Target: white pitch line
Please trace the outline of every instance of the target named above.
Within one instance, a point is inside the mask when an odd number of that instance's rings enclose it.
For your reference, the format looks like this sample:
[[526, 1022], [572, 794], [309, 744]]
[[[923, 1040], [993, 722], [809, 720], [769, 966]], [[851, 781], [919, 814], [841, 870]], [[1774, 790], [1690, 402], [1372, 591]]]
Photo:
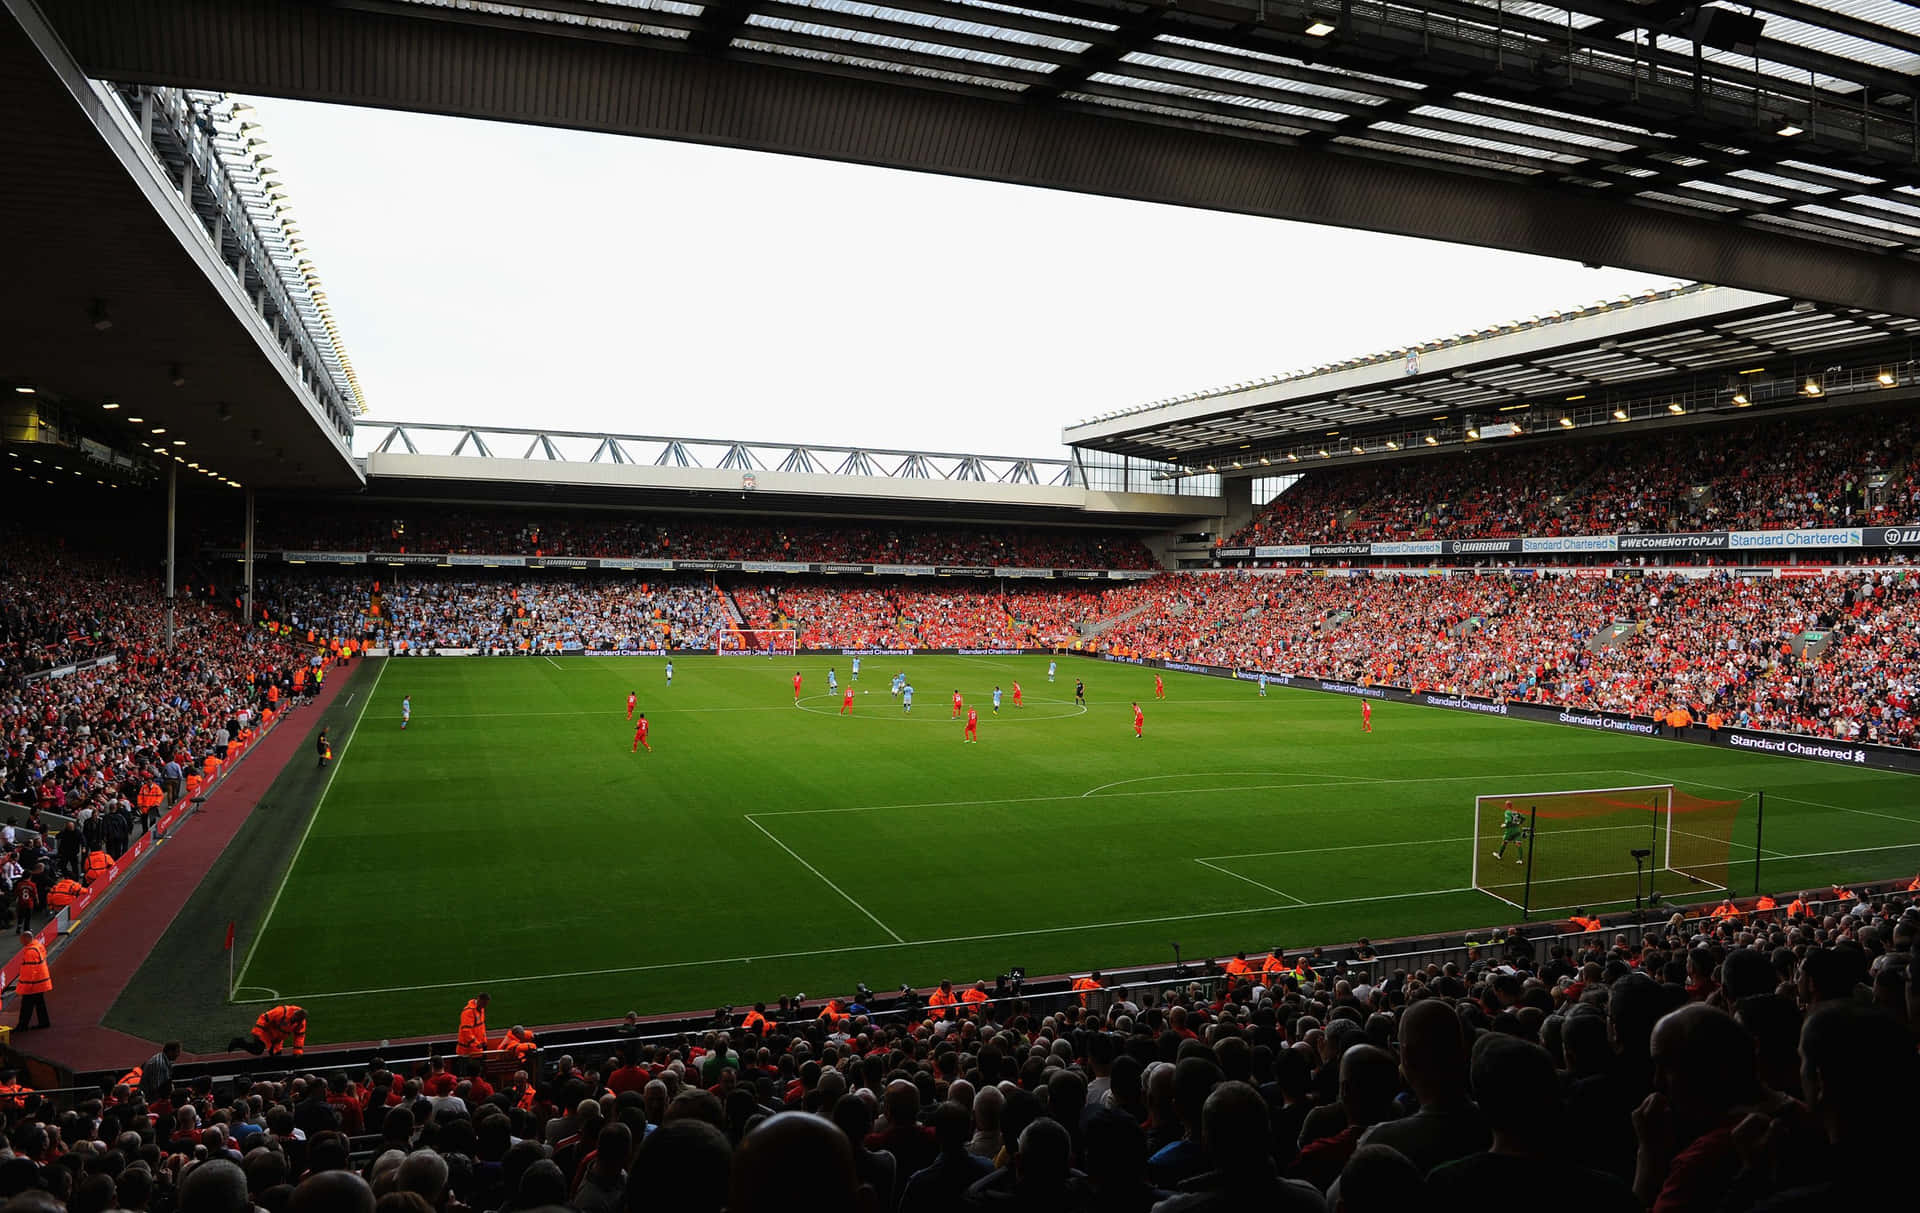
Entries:
[[822, 873], [817, 868], [756, 821], [753, 814], [744, 814], [743, 818], [846, 901], [889, 935], [898, 943], [906, 942], [901, 936]]
[[1775, 860], [1794, 860], [1880, 852], [1885, 851], [1911, 851], [1920, 850], [1920, 843], [1900, 843], [1866, 847], [1793, 854], [1771, 854], [1763, 857]]
[[255, 932], [239, 971], [234, 989], [229, 994], [230, 1001], [242, 985], [261, 940], [265, 937], [272, 918], [314, 826], [319, 817], [348, 748], [357, 735], [357, 730], [384, 674], [389, 658], [379, 668], [368, 698], [340, 746], [322, 790], [265, 914]]
[[[1473, 781], [1484, 776], [1435, 776], [1400, 779], [1348, 779], [1322, 783], [1245, 785], [1201, 788], [1183, 788], [1109, 793], [1101, 799], [1194, 794], [1198, 792], [1240, 792], [1244, 791], [1351, 786], [1375, 786]], [[1025, 804], [1085, 799], [1084, 793], [1056, 795], [933, 802], [761, 811], [754, 816], [814, 815], [895, 810]], [[1597, 770], [1524, 773], [1519, 778], [1544, 778], [1606, 773], [1617, 768]]]
[[[1456, 836], [1452, 837], [1379, 842], [1363, 844], [1347, 844], [1335, 846], [1207, 856], [1198, 861], [1218, 860], [1227, 861], [1240, 859], [1288, 856], [1398, 847], [1453, 844], [1476, 841], [1475, 836]], [[1614, 832], [1631, 829], [1640, 830], [1639, 826], [1614, 825], [1555, 830], [1553, 835]], [[1712, 837], [1676, 831], [1684, 836], [1711, 841], [1723, 841]], [[1749, 844], [1728, 841], [1727, 845], [1753, 850]]]
[[[1341, 777], [1335, 772], [1322, 773], [1306, 771], [1209, 771], [1139, 777], [1102, 784], [1080, 794], [1083, 799], [1109, 788], [1137, 783], [1210, 777], [1261, 776], [1277, 776], [1336, 779]], [[1345, 782], [1379, 782], [1379, 780], [1366, 777], [1348, 777]]]
[[1233, 871], [1223, 868], [1204, 859], [1195, 859], [1197, 863], [1212, 870], [1239, 880], [1300, 905], [1306, 904], [1303, 900], [1283, 891]]
[[1473, 835], [1461, 837], [1380, 842], [1364, 844], [1350, 844], [1337, 846], [1210, 856], [1198, 861], [1204, 863], [1210, 860], [1230, 860], [1250, 858], [1259, 858], [1398, 847], [1448, 844], [1474, 841]]
[[327, 998], [353, 997], [651, 972], [682, 968], [799, 959], [850, 953], [939, 946], [1017, 938], [1274, 913], [1309, 908], [1325, 908], [1392, 900], [1454, 895], [1482, 891], [1468, 886], [1312, 902], [1162, 916], [1140, 919], [1021, 930], [935, 939], [869, 944], [691, 961], [680, 961], [554, 973], [465, 980], [405, 986], [297, 994], [289, 997], [298, 1001]]
[[[1816, 807], [1897, 821], [1920, 826], [1920, 819], [1860, 809], [1824, 802], [1820, 802], [1773, 793], [1770, 798], [1775, 800], [1812, 807]], [[1738, 793], [1743, 797], [1754, 795], [1755, 790], [1738, 788], [1720, 784], [1690, 779], [1666, 780], [1666, 782], [1711, 788]], [[1631, 771], [1628, 773], [1645, 776], [1645, 772]]]
[[545, 660], [556, 669], [562, 669], [565, 668], [561, 666], [550, 657], [543, 655], [543, 659]]

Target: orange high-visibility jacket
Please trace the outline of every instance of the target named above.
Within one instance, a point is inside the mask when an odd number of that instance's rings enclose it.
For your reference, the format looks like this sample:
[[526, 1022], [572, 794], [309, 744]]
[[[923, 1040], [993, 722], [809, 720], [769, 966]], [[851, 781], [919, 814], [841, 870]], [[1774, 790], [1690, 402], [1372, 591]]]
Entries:
[[303, 1008], [290, 1004], [273, 1007], [259, 1016], [251, 1033], [263, 1042], [270, 1054], [277, 1054], [283, 1051], [298, 1055], [304, 1052], [304, 1038], [307, 1025]]
[[16, 989], [21, 995], [44, 994], [51, 991], [52, 983], [44, 945], [36, 938], [24, 947], [21, 954], [21, 963]]
[[485, 1011], [475, 1000], [470, 999], [461, 1012], [455, 1053], [460, 1055], [473, 1056], [481, 1055], [487, 1050], [488, 1042]]

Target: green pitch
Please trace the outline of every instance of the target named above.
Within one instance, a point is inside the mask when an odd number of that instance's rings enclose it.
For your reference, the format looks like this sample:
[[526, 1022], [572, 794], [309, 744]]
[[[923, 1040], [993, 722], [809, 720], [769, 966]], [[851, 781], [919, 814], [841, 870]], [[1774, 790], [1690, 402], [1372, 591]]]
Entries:
[[[1731, 798], [1766, 789], [1764, 879], [1777, 890], [1913, 872], [1920, 852], [1920, 783], [1896, 775], [1409, 706], [1375, 703], [1371, 736], [1351, 698], [1170, 673], [1156, 702], [1151, 670], [1064, 657], [1051, 684], [1045, 658], [866, 657], [851, 717], [826, 690], [829, 665], [846, 685], [849, 659], [812, 654], [798, 658], [680, 658], [669, 689], [659, 659], [452, 659], [391, 662], [333, 725], [337, 762], [264, 922], [241, 922], [234, 1026], [276, 1000], [306, 1005], [319, 1042], [451, 1033], [461, 1002], [486, 987], [496, 1025], [555, 1023], [850, 991], [990, 978], [1015, 964], [1036, 975], [1166, 961], [1176, 940], [1188, 959], [1510, 923], [1518, 912], [1471, 887], [1475, 794], [1674, 783], [1697, 796]], [[1753, 823], [1743, 817], [1735, 832], [1731, 883], [1744, 894], [1753, 882]], [[652, 752], [634, 753], [624, 702], [632, 689], [651, 724]], [[965, 744], [949, 703], [956, 687], [981, 714], [979, 744]], [[887, 691], [899, 668], [917, 689], [911, 717]], [[1132, 699], [1146, 709], [1145, 738], [1132, 732]], [[1088, 707], [1073, 704], [1074, 677], [1086, 679]], [[401, 730], [401, 697], [411, 695], [412, 726]], [[989, 703], [995, 683], [1007, 693], [997, 716]]]

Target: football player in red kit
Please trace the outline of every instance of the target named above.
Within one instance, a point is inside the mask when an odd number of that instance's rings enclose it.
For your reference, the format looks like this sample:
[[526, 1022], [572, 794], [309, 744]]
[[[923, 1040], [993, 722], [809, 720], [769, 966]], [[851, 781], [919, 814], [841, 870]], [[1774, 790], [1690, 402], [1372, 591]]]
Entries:
[[965, 727], [963, 735], [963, 742], [977, 742], [977, 709], [967, 709]]
[[956, 689], [953, 693], [952, 700], [952, 709], [951, 718], [960, 718], [963, 706], [963, 700], [960, 692]]
[[1371, 709], [1370, 702], [1363, 699], [1362, 702], [1363, 714], [1363, 732], [1370, 733], [1373, 731], [1371, 724]]
[[627, 702], [627, 715], [630, 722], [633, 721], [636, 709], [637, 697], [636, 692], [630, 692]]
[[1134, 719], [1133, 723], [1137, 739], [1143, 737], [1143, 726], [1144, 720], [1143, 711], [1136, 700], [1132, 704], [1134, 712]]
[[650, 753], [651, 747], [647, 739], [649, 728], [646, 718], [642, 712], [637, 719], [632, 752], [636, 752], [643, 747]]
[[796, 672], [793, 678], [793, 698], [797, 702], [800, 696], [802, 685], [802, 675]]
[[1154, 675], [1155, 698], [1164, 700], [1165, 696], [1163, 678], [1158, 672]]
[[854, 690], [850, 683], [844, 691], [841, 714], [851, 714], [854, 698]]
[[1012, 694], [1013, 704], [1015, 708], [1019, 708], [1023, 707], [1021, 686], [1016, 680], [1012, 684]]

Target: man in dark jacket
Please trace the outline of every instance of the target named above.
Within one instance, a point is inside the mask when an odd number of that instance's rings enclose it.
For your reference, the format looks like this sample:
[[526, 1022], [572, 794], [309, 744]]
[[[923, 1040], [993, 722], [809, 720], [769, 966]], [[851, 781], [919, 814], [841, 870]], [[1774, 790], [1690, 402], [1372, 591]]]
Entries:
[[1272, 1157], [1272, 1133], [1266, 1103], [1253, 1086], [1232, 1080], [1218, 1085], [1206, 1098], [1202, 1112], [1202, 1137], [1206, 1155], [1213, 1168], [1181, 1184], [1176, 1195], [1156, 1206], [1156, 1213], [1227, 1213], [1231, 1210], [1261, 1209], [1285, 1213], [1321, 1213], [1327, 1206], [1319, 1191], [1307, 1182], [1280, 1178]]
[[939, 1153], [931, 1164], [906, 1181], [898, 1213], [945, 1213], [966, 1208], [966, 1190], [994, 1170], [990, 1161], [968, 1153], [972, 1119], [970, 1112], [951, 1102], [943, 1102], [934, 1110], [933, 1131]]

